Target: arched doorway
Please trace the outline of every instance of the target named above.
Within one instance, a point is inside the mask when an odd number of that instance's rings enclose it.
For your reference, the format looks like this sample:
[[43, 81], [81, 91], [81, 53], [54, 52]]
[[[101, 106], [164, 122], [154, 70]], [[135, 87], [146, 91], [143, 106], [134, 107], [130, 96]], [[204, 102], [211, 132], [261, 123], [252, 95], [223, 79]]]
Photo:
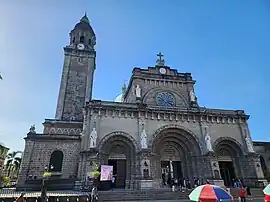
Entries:
[[234, 139], [222, 139], [220, 138], [215, 142], [214, 147], [216, 157], [217, 155], [220, 172], [221, 178], [223, 179], [225, 187], [226, 186], [233, 186], [233, 180], [236, 179], [241, 179], [242, 177], [240, 167], [240, 158], [241, 158], [243, 154], [240, 146], [236, 142]]
[[195, 176], [196, 172], [196, 165], [197, 161], [196, 157], [201, 154], [201, 150], [198, 142], [196, 138], [191, 134], [185, 130], [180, 128], [165, 128], [159, 132], [155, 137], [152, 144], [152, 150], [155, 155], [155, 165], [154, 165], [156, 172], [154, 172], [154, 179], [158, 180], [158, 179], [162, 180], [162, 184], [165, 185], [169, 183], [171, 179], [180, 179], [187, 178], [191, 180]]
[[115, 132], [117, 133], [112, 133], [104, 137], [100, 143], [99, 150], [101, 155], [100, 158], [101, 165], [109, 165], [113, 166], [113, 174], [115, 177], [115, 188], [130, 188], [132, 179], [133, 181], [133, 174], [136, 172], [135, 167], [136, 160], [135, 159], [136, 148], [136, 143], [134, 139], [129, 135], [125, 133], [121, 132]]

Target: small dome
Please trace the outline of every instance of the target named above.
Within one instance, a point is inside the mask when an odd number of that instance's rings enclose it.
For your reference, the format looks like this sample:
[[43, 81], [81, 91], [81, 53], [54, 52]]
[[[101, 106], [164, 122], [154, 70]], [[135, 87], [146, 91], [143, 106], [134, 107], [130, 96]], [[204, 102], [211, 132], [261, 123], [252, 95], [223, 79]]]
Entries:
[[92, 35], [95, 35], [94, 31], [91, 26], [88, 18], [86, 15], [86, 13], [81, 19], [79, 23], [77, 23], [72, 31], [79, 30], [87, 31], [91, 32]]
[[119, 94], [114, 100], [114, 102], [123, 102], [124, 100], [124, 98], [123, 93]]

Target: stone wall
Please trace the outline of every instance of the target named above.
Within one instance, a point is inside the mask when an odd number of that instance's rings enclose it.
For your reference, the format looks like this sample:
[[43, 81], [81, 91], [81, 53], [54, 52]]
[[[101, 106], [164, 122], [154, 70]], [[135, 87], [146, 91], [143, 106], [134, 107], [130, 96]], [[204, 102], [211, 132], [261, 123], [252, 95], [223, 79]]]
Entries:
[[187, 108], [189, 105], [189, 91], [194, 88], [193, 86], [195, 82], [192, 79], [191, 74], [187, 73], [178, 73], [176, 69], [172, 69], [169, 67], [162, 67], [167, 70], [166, 75], [159, 74], [159, 68], [155, 67], [149, 67], [148, 69], [134, 68], [132, 77], [128, 88], [125, 97], [125, 102], [132, 103], [136, 103], [135, 89], [138, 84], [141, 89], [142, 102], [151, 106], [156, 106], [156, 100], [155, 95], [159, 92], [167, 91], [173, 94], [176, 102], [176, 107], [183, 108]]
[[56, 175], [61, 179], [66, 179], [75, 178], [77, 175], [77, 169], [79, 161], [80, 143], [80, 136], [63, 136], [65, 135], [58, 136], [37, 134], [35, 135], [28, 135], [25, 139], [25, 147], [22, 164], [20, 170], [18, 182], [18, 186], [21, 187], [25, 186], [25, 180], [34, 180], [41, 179], [45, 168], [45, 166], [49, 166], [50, 160], [51, 155], [54, 151], [59, 150], [63, 152], [63, 156], [62, 171]]
[[[141, 131], [141, 124], [143, 124], [147, 134], [148, 142], [150, 146], [158, 132], [166, 128], [180, 128], [194, 136], [204, 152], [205, 150], [205, 143], [204, 139], [205, 135], [205, 127], [211, 137], [211, 143], [215, 146], [215, 142], [221, 138], [227, 137], [236, 142], [244, 153], [247, 152], [246, 144], [244, 138], [247, 135], [249, 135], [247, 123], [230, 117], [224, 117], [219, 120], [219, 117], [215, 117], [214, 115], [194, 114], [191, 112], [175, 112], [174, 110], [170, 111], [150, 110], [147, 112], [141, 111], [137, 108], [134, 109], [126, 108], [124, 104], [120, 103], [118, 108], [109, 108], [106, 111], [106, 106], [100, 111], [91, 109], [93, 114], [89, 113], [89, 123], [87, 123], [87, 130], [86, 134], [88, 135], [87, 141], [89, 140], [89, 136], [95, 124], [98, 135], [97, 144], [107, 135], [113, 132], [120, 131], [124, 132], [132, 136], [136, 140], [137, 144], [140, 144], [139, 139]], [[247, 133], [245, 134], [244, 129]]]
[[256, 153], [262, 156], [265, 162], [267, 168], [270, 170], [270, 142], [262, 142], [256, 141], [254, 142], [253, 142]]

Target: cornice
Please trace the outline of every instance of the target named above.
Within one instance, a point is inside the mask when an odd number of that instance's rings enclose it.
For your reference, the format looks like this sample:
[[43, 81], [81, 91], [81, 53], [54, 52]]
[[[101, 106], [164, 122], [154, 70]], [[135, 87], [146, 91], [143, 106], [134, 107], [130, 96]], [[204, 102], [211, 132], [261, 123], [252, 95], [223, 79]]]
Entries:
[[141, 118], [155, 120], [183, 121], [192, 122], [202, 122], [222, 124], [230, 124], [243, 123], [248, 120], [249, 116], [245, 114], [243, 110], [227, 110], [217, 109], [199, 108], [189, 109], [169, 108], [165, 108], [153, 106], [147, 106], [146, 104], [124, 103], [119, 103], [97, 100], [93, 100], [87, 104], [86, 108], [90, 111], [90, 115], [102, 116], [106, 117], [133, 118]]
[[28, 133], [27, 137], [23, 138], [26, 140], [54, 140], [52, 141], [59, 140], [79, 140], [81, 139], [80, 135], [68, 135], [60, 134], [62, 135], [52, 134], [32, 134]]
[[65, 53], [65, 55], [72, 55], [70, 56], [74, 55], [72, 56], [85, 55], [91, 57], [96, 56], [96, 51], [93, 49], [89, 49], [79, 50], [74, 47], [68, 46], [67, 46], [63, 48]]

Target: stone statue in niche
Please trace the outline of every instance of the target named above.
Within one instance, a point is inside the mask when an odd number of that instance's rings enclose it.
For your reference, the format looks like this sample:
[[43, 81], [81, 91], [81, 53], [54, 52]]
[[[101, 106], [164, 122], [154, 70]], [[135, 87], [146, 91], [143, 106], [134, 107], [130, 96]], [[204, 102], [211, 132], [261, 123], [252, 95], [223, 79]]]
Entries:
[[218, 170], [214, 170], [214, 178], [216, 179], [220, 179], [219, 171]]
[[142, 160], [141, 163], [142, 168], [141, 169], [143, 179], [148, 179], [150, 176], [150, 161], [148, 160]]
[[149, 178], [149, 169], [145, 168], [144, 170], [143, 168], [143, 178], [145, 179]]
[[248, 135], [246, 129], [245, 131], [245, 136], [246, 134], [245, 141], [247, 146], [248, 152], [254, 153], [255, 152], [253, 147], [252, 142]]
[[137, 85], [135, 89], [136, 98], [141, 98], [141, 89], [137, 83]]
[[205, 127], [205, 141], [206, 147], [209, 152], [213, 152], [213, 150], [211, 142], [211, 138], [208, 132], [207, 127]]
[[147, 134], [146, 133], [144, 124], [142, 124], [143, 129], [142, 130], [140, 137], [141, 147], [143, 149], [147, 149], [148, 148], [147, 141]]
[[97, 133], [95, 126], [94, 124], [94, 126], [91, 133], [90, 134], [90, 148], [96, 148]]
[[196, 98], [195, 94], [193, 90], [190, 90], [189, 94], [190, 98], [191, 103], [192, 102], [196, 102]]

